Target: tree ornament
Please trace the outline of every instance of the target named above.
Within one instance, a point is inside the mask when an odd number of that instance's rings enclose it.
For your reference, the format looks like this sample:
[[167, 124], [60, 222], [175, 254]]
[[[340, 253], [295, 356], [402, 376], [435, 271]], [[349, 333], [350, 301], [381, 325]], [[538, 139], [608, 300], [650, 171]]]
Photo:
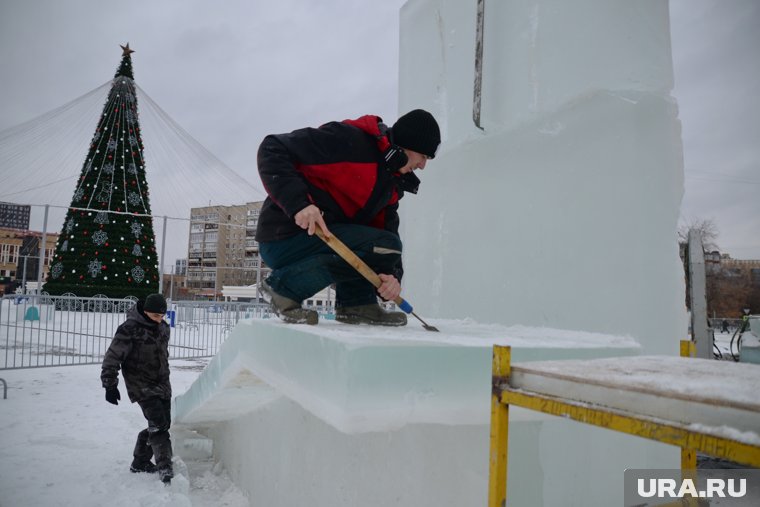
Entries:
[[132, 278], [139, 283], [144, 279], [145, 273], [145, 272], [142, 267], [138, 266], [136, 266], [131, 270]]
[[108, 218], [108, 214], [102, 211], [97, 213], [95, 220], [94, 218], [95, 223], [103, 225], [108, 223], [109, 222]]
[[142, 202], [142, 198], [139, 193], [133, 191], [128, 193], [128, 200], [131, 205], [136, 206], [141, 204]]
[[109, 202], [111, 194], [113, 189], [111, 183], [103, 182], [101, 186], [101, 192], [97, 195], [96, 199], [100, 202], [105, 203]]
[[103, 245], [107, 242], [108, 237], [107, 233], [103, 231], [97, 231], [92, 235], [92, 239], [93, 243], [99, 246]]
[[96, 278], [102, 269], [102, 263], [98, 260], [92, 260], [88, 265], [88, 270], [92, 278]]
[[63, 264], [60, 262], [56, 262], [51, 268], [51, 276], [54, 280], [60, 277], [62, 273], [63, 269]]

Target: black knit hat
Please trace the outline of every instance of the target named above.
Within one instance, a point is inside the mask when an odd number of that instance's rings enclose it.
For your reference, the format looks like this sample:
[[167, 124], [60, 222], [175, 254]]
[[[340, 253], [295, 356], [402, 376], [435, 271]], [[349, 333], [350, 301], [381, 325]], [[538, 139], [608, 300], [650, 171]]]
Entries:
[[437, 122], [431, 113], [421, 109], [415, 109], [400, 117], [391, 128], [393, 143], [403, 148], [409, 149], [427, 156], [433, 158], [441, 141], [440, 130]]
[[161, 314], [165, 314], [167, 310], [167, 303], [165, 298], [160, 294], [151, 294], [147, 296], [143, 305], [143, 311], [148, 312]]

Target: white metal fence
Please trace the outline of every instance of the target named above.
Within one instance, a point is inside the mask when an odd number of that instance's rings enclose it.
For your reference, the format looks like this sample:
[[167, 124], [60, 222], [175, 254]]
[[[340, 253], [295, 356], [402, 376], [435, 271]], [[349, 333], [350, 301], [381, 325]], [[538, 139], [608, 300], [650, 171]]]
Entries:
[[[127, 311], [135, 304], [135, 300], [98, 297], [84, 298], [71, 296], [18, 295], [0, 297], [0, 370], [36, 367], [100, 363], [118, 326], [126, 320]], [[172, 327], [169, 349], [171, 358], [192, 358], [213, 356], [240, 319], [256, 317], [270, 318], [268, 305], [253, 303], [179, 301], [171, 302], [167, 318]]]

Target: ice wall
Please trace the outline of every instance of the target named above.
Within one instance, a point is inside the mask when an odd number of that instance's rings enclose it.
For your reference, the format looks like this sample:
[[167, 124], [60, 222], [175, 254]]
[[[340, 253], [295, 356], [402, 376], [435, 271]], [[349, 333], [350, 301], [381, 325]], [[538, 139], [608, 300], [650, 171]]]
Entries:
[[476, 3], [450, 0], [410, 0], [401, 10], [399, 112], [421, 107], [432, 111], [441, 124], [444, 141], [438, 155], [423, 173], [420, 194], [402, 201], [405, 273], [404, 293], [423, 315], [451, 318], [471, 317], [477, 321], [577, 329], [634, 336], [648, 353], [677, 354], [678, 340], [686, 336], [683, 277], [675, 236], [683, 185], [682, 149], [676, 101], [671, 97], [672, 75], [667, 0], [616, 0], [485, 2], [482, 108], [482, 131], [472, 121], [476, 25]]

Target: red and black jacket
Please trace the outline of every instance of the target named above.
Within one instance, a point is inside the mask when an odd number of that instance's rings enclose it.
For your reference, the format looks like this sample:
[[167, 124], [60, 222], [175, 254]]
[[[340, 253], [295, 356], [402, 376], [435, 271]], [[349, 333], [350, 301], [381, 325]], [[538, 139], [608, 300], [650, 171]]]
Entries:
[[318, 128], [304, 128], [285, 134], [267, 136], [259, 148], [257, 161], [260, 177], [268, 194], [259, 216], [256, 238], [259, 242], [276, 241], [290, 237], [304, 231], [294, 221], [294, 215], [311, 203], [323, 210], [326, 223], [349, 223], [366, 225], [398, 233], [398, 202], [405, 191], [416, 193], [420, 180], [412, 173], [402, 175], [397, 171], [404, 165], [403, 157], [387, 156], [399, 149], [391, 144], [387, 130], [380, 117], [367, 115], [354, 120], [328, 123]]

